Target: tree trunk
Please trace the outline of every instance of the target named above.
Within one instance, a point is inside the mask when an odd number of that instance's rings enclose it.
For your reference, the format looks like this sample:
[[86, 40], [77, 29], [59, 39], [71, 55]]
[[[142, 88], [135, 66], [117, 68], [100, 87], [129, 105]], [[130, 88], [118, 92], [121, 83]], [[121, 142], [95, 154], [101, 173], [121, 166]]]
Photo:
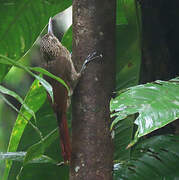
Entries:
[[110, 115], [109, 104], [114, 87], [115, 81], [115, 12], [116, 0], [100, 0], [96, 1], [82, 0], [73, 0], [73, 59], [76, 66], [80, 69], [81, 65], [88, 55], [93, 53], [102, 54], [103, 58], [97, 58], [88, 64], [74, 93], [72, 104], [73, 111], [72, 126], [72, 156], [70, 168], [70, 180], [112, 180], [113, 160], [113, 147], [112, 140], [109, 128], [110, 126]]

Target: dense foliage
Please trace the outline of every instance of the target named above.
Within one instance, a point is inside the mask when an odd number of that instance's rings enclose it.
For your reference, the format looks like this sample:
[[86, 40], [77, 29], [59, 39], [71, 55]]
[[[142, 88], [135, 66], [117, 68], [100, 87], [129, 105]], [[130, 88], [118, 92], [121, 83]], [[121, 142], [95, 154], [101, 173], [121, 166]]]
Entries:
[[[16, 176], [19, 180], [34, 179], [51, 179], [55, 180], [60, 178], [68, 179], [68, 167], [64, 166], [58, 166], [58, 163], [62, 161], [60, 154], [56, 121], [52, 110], [49, 104], [46, 100], [46, 89], [53, 99], [53, 92], [50, 84], [45, 81], [38, 73], [45, 74], [57, 80], [61, 83], [68, 89], [67, 85], [61, 79], [38, 67], [30, 67], [28, 52], [33, 51], [32, 47], [40, 35], [44, 31], [49, 18], [64, 10], [73, 4], [71, 1], [58, 0], [41, 1], [43, 0], [29, 1], [25, 0], [11, 1], [1, 3], [0, 12], [2, 21], [0, 21], [1, 28], [0, 35], [1, 42], [0, 49], [0, 82], [4, 85], [0, 85], [0, 110], [3, 117], [7, 115], [1, 111], [5, 103], [19, 113], [18, 114], [12, 129], [6, 154], [4, 149], [0, 147], [0, 158], [3, 169], [3, 180], [14, 180]], [[133, 0], [117, 0], [116, 27], [116, 50], [117, 54], [116, 59], [116, 97], [112, 99], [110, 104], [112, 121], [111, 129], [114, 133], [115, 150], [114, 161], [114, 179], [130, 179], [134, 180], [151, 179], [173, 179], [179, 176], [177, 169], [177, 165], [179, 162], [179, 149], [178, 136], [174, 135], [164, 135], [147, 138], [143, 137], [153, 131], [165, 126], [179, 118], [179, 79], [177, 78], [167, 81], [158, 81], [136, 86], [139, 82], [141, 59], [141, 35], [140, 6]], [[18, 88], [13, 91], [5, 84], [11, 84], [10, 77], [14, 79], [12, 84], [14, 87], [24, 87], [18, 79], [18, 69], [24, 70], [20, 73], [21, 79], [26, 78], [24, 72], [35, 78], [34, 82], [30, 83], [26, 91], [20, 95]], [[72, 30], [70, 27], [62, 38], [62, 42], [71, 52], [72, 46]], [[21, 105], [20, 110], [13, 104], [9, 96], [15, 98]]]

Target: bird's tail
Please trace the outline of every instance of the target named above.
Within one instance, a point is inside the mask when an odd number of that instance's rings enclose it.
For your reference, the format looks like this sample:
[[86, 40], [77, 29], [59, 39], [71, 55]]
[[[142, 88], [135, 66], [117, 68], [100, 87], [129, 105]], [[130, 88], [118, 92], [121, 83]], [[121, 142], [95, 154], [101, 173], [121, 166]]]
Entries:
[[70, 137], [68, 127], [66, 115], [66, 113], [57, 113], [57, 119], [59, 128], [60, 138], [61, 149], [63, 158], [65, 163], [69, 163], [71, 159], [71, 148]]

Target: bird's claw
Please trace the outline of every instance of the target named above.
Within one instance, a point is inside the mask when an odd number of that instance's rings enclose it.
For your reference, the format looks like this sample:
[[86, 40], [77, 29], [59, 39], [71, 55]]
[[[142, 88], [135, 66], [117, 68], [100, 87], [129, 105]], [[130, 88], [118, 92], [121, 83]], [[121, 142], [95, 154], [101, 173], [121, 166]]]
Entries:
[[93, 60], [95, 60], [97, 58], [102, 58], [103, 57], [102, 54], [97, 55], [96, 56], [97, 52], [93, 52], [92, 54], [89, 54], [84, 62], [80, 72], [81, 74], [85, 69], [87, 64]]

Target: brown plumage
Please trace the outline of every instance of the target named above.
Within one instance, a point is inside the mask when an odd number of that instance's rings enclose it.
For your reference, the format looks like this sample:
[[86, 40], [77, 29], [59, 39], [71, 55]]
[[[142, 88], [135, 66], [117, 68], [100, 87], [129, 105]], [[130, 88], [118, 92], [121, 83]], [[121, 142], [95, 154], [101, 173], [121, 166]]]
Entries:
[[[75, 69], [72, 61], [70, 52], [64, 47], [54, 35], [52, 31], [52, 23], [50, 18], [49, 23], [49, 29], [47, 34], [42, 37], [40, 44], [40, 49], [44, 62], [42, 66], [48, 71], [64, 80], [69, 87], [72, 95], [73, 90], [75, 87], [80, 76], [80, 73], [77, 73]], [[71, 149], [70, 138], [68, 128], [66, 115], [67, 109], [70, 103], [69, 104], [70, 101], [67, 90], [64, 86], [55, 80], [49, 77], [45, 76], [45, 78], [51, 85], [53, 89], [54, 97], [54, 104], [52, 104], [53, 109], [56, 114], [60, 133], [60, 140], [62, 152], [62, 154], [65, 163], [70, 161], [71, 155]]]

